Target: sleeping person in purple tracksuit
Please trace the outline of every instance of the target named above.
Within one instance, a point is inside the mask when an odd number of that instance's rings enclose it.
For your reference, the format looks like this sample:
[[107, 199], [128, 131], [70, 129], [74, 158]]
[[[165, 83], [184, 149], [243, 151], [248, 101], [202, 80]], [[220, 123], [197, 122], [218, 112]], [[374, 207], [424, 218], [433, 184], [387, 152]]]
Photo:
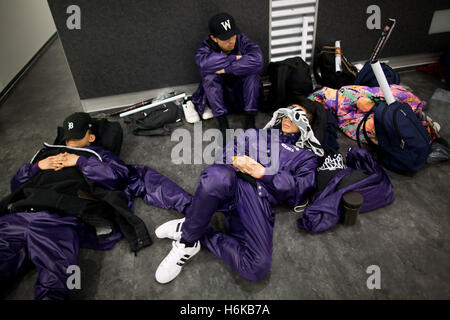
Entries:
[[136, 252], [152, 243], [145, 225], [142, 220], [133, 214], [134, 197], [142, 197], [145, 202], [159, 207], [183, 213], [192, 200], [192, 196], [170, 180], [146, 166], [127, 165], [111, 152], [99, 146], [92, 145], [96, 140], [95, 123], [87, 113], [75, 113], [65, 119], [63, 126], [65, 145], [46, 145], [36, 155], [29, 164], [24, 164], [13, 177], [11, 183], [11, 194], [0, 200], [0, 280], [7, 280], [17, 275], [27, 261], [32, 261], [38, 272], [38, 277], [35, 287], [34, 299], [65, 299], [70, 291], [67, 286], [68, 268], [78, 264], [78, 252], [80, 247], [102, 250], [111, 249], [118, 240], [123, 236], [128, 240], [131, 250]]
[[226, 13], [219, 13], [210, 19], [209, 24], [210, 36], [204, 40], [194, 56], [201, 75], [201, 82], [197, 90], [192, 97], [192, 101], [198, 113], [205, 119], [215, 116], [218, 120], [220, 128], [225, 138], [225, 130], [229, 127], [226, 115], [231, 111], [244, 109], [246, 116], [245, 129], [255, 127], [254, 120], [258, 107], [258, 103], [262, 89], [260, 77], [264, 62], [260, 47], [239, 31], [232, 16]]
[[[200, 180], [192, 202], [185, 211], [185, 218], [166, 222], [155, 230], [158, 238], [172, 238], [172, 249], [159, 266], [155, 275], [157, 282], [168, 283], [178, 275], [184, 263], [198, 253], [201, 246], [208, 248], [211, 252], [226, 263], [241, 276], [252, 281], [260, 280], [270, 271], [272, 257], [272, 241], [275, 216], [271, 206], [281, 203], [294, 207], [303, 204], [315, 189], [317, 158], [325, 153], [308, 123], [312, 120], [301, 106], [295, 105], [279, 109], [272, 120], [261, 130], [250, 129], [226, 146], [223, 153], [216, 163], [203, 171], [200, 176]], [[209, 225], [213, 215], [217, 210], [226, 213], [227, 233], [220, 232]]]

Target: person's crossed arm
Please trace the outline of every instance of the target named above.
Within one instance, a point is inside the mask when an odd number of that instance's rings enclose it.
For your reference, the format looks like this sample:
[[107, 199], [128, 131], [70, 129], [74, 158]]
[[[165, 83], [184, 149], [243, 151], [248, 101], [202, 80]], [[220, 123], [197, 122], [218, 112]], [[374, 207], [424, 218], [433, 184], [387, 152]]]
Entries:
[[[215, 72], [217, 74], [223, 74], [227, 73], [225, 71], [225, 69], [222, 69]], [[240, 60], [242, 57], [242, 55], [236, 55], [236, 60]]]

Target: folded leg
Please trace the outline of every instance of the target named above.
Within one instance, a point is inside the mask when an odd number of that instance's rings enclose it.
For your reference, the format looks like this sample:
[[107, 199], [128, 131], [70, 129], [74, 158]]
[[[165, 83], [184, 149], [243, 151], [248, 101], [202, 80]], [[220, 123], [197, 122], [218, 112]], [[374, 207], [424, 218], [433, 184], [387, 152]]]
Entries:
[[210, 74], [203, 77], [202, 82], [204, 93], [207, 99], [207, 101], [213, 113], [214, 117], [218, 117], [219, 116], [228, 114], [228, 109], [225, 104], [224, 93], [224, 78], [220, 75], [214, 74]]
[[238, 179], [237, 186], [238, 200], [237, 198], [236, 209], [230, 212], [228, 217], [229, 233], [225, 234], [209, 228], [200, 242], [219, 258], [225, 262], [240, 275], [248, 280], [255, 281], [262, 279], [270, 271], [272, 258], [274, 215], [272, 208], [267, 200], [258, 196], [256, 190], [250, 183]]
[[227, 165], [216, 164], [209, 167], [201, 173], [198, 187], [190, 205], [186, 210], [186, 219], [183, 225], [183, 229], [182, 238], [190, 242], [195, 242], [201, 239], [201, 238], [208, 228], [210, 222], [215, 212], [221, 209], [233, 206], [235, 194], [237, 178], [235, 171]]
[[[261, 279], [269, 272], [271, 264], [274, 217], [272, 209], [268, 201], [264, 198], [259, 197], [255, 187], [245, 181], [238, 179], [234, 170], [226, 165], [213, 165], [202, 172], [197, 190], [191, 205], [186, 211], [186, 219], [183, 225], [182, 238], [190, 242], [199, 241], [219, 258], [228, 264], [239, 274], [247, 279], [254, 281]], [[212, 228], [209, 224], [214, 213], [219, 210], [227, 210], [230, 216], [229, 220], [230, 234], [227, 235]]]
[[242, 84], [242, 88], [244, 104], [244, 112], [257, 112], [258, 108], [258, 105], [262, 87], [259, 74], [250, 74], [252, 75], [242, 76], [241, 78]]

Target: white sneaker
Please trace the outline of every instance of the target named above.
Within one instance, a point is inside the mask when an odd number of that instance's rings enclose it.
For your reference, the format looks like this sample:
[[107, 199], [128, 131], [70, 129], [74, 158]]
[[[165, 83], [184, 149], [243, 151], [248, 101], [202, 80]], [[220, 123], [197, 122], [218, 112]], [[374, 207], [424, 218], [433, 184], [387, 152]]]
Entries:
[[207, 106], [205, 109], [203, 115], [202, 113], [202, 118], [203, 120], [207, 120], [213, 118], [214, 116], [211, 109]]
[[160, 283], [164, 284], [169, 282], [176, 278], [180, 272], [185, 262], [192, 258], [196, 254], [200, 251], [201, 246], [198, 240], [193, 247], [187, 247], [182, 243], [178, 240], [172, 242], [172, 248], [168, 255], [164, 259], [160, 264], [157, 269], [155, 275], [156, 280]]
[[189, 123], [195, 123], [200, 121], [200, 117], [196, 110], [195, 111], [195, 107], [192, 101], [188, 100], [184, 105], [183, 103], [183, 109], [186, 121]]
[[181, 238], [182, 230], [182, 226], [185, 220], [185, 218], [181, 218], [183, 219], [178, 219], [169, 221], [159, 226], [155, 231], [156, 236], [161, 239], [164, 238], [168, 238], [174, 240], [180, 240]]

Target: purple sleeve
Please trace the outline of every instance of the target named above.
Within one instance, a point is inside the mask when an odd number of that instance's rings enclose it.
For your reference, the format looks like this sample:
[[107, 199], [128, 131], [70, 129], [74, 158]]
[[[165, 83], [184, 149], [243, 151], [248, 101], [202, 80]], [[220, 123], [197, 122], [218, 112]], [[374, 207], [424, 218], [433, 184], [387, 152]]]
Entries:
[[37, 164], [24, 164], [17, 172], [13, 177], [11, 181], [11, 191], [13, 192], [24, 183], [30, 179], [37, 174], [41, 170], [38, 166]]
[[283, 202], [291, 206], [295, 206], [301, 204], [315, 187], [317, 161], [317, 157], [311, 152], [305, 150], [299, 158], [294, 168], [284, 168], [274, 175], [263, 176], [260, 180], [264, 183], [268, 190], [279, 202]]
[[77, 167], [80, 168], [85, 177], [100, 184], [105, 187], [112, 190], [121, 190], [127, 185], [128, 181], [129, 171], [125, 163], [109, 151], [105, 151], [101, 154], [103, 161], [101, 161], [96, 157], [93, 156], [88, 158], [80, 156], [76, 164]]
[[228, 55], [221, 53], [216, 52], [208, 45], [206, 41], [204, 41], [201, 46], [197, 51], [195, 55], [195, 61], [199, 68], [201, 76], [209, 74], [213, 74], [218, 71], [226, 68], [234, 61], [236, 61], [236, 55]]
[[249, 38], [242, 34], [241, 33], [239, 41], [240, 41], [239, 48], [242, 58], [233, 62], [227, 67], [225, 69], [225, 73], [231, 73], [237, 75], [246, 75], [258, 73], [262, 72], [264, 61], [262, 51], [258, 45], [252, 42]]

